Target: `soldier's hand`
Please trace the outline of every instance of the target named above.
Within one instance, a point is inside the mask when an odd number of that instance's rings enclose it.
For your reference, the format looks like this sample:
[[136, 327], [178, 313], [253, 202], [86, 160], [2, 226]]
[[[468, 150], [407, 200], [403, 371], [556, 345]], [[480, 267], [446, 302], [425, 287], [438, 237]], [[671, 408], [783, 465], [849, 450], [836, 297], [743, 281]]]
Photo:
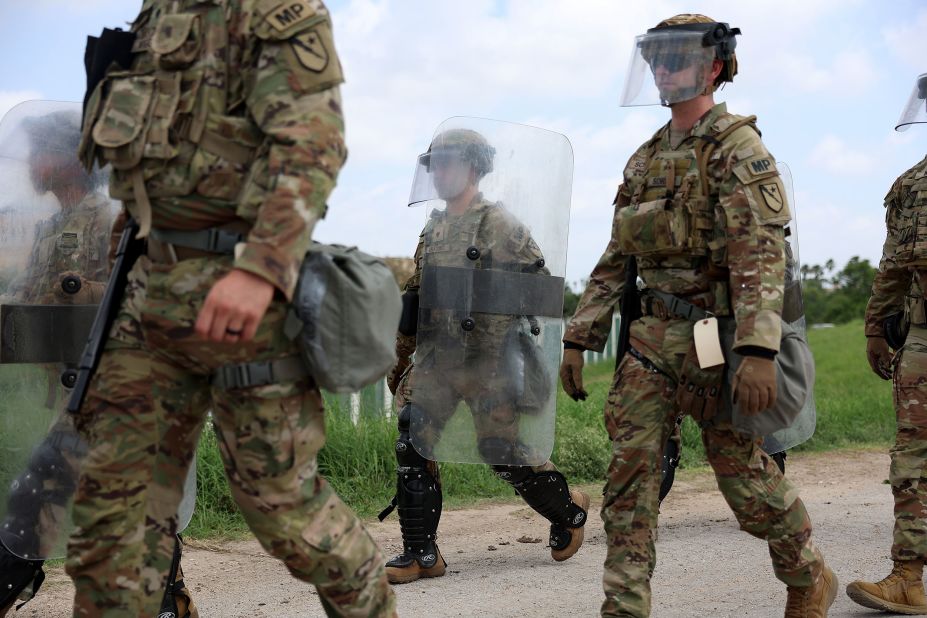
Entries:
[[749, 356], [744, 358], [732, 381], [733, 402], [740, 405], [741, 411], [748, 415], [754, 415], [774, 405], [777, 398], [776, 365], [774, 360], [759, 357]]
[[867, 337], [867, 357], [872, 370], [880, 377], [885, 380], [890, 380], [892, 377], [891, 361], [893, 356], [886, 340], [881, 337]]
[[395, 395], [404, 374], [410, 363], [408, 358], [404, 359], [400, 357], [395, 366], [390, 371], [387, 376], [387, 385], [392, 395]]
[[573, 399], [577, 401], [586, 399], [588, 394], [583, 388], [582, 370], [584, 363], [583, 350], [573, 349], [565, 349], [563, 355], [563, 357], [559, 372], [562, 385], [566, 393]]
[[201, 337], [210, 341], [227, 343], [246, 342], [254, 338], [259, 325], [273, 298], [275, 289], [273, 285], [261, 277], [239, 269], [233, 269], [213, 285], [201, 309], [195, 325], [195, 331]]

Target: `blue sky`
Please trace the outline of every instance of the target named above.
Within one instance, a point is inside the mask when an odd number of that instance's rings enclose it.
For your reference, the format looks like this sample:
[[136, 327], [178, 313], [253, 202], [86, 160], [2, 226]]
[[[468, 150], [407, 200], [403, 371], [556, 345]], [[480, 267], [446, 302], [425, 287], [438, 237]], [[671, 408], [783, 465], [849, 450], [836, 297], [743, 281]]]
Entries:
[[[882, 199], [896, 176], [925, 156], [927, 124], [899, 134], [892, 130], [919, 73], [927, 70], [927, 4], [911, 0], [882, 3], [858, 0], [829, 0], [684, 3], [670, 0], [631, 3], [608, 0], [436, 0], [429, 2], [386, 0], [339, 0], [331, 2], [337, 44], [348, 82], [343, 86], [350, 157], [332, 197], [329, 217], [316, 229], [319, 240], [354, 244], [381, 255], [410, 255], [424, 221], [424, 210], [405, 207], [417, 153], [425, 148], [436, 126], [448, 116], [469, 115], [521, 122], [563, 132], [573, 143], [575, 161], [568, 280], [585, 278], [608, 241], [612, 200], [622, 168], [633, 150], [669, 117], [660, 107], [620, 108], [618, 102], [634, 36], [675, 12], [702, 12], [744, 30], [737, 49], [741, 74], [718, 97], [735, 113], [758, 115], [766, 144], [778, 160], [787, 162], [794, 177], [803, 263], [820, 263], [833, 257], [840, 265], [854, 254], [877, 261], [884, 236]], [[86, 35], [130, 20], [140, 4], [126, 0], [3, 0], [0, 7], [0, 113], [24, 98], [79, 100], [84, 95], [83, 50]]]

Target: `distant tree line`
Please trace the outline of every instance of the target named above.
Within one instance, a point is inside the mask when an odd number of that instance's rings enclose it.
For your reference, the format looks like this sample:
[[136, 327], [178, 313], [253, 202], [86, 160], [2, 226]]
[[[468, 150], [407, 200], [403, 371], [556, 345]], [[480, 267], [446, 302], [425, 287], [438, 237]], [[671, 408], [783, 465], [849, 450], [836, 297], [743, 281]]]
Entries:
[[[824, 265], [802, 265], [800, 274], [803, 282], [802, 286], [805, 311], [808, 323], [843, 323], [856, 319], [862, 319], [871, 291], [872, 283], [877, 270], [868, 260], [853, 256], [842, 269], [837, 270], [834, 260], [828, 260]], [[575, 312], [585, 281], [565, 286], [563, 316], [568, 319]]]

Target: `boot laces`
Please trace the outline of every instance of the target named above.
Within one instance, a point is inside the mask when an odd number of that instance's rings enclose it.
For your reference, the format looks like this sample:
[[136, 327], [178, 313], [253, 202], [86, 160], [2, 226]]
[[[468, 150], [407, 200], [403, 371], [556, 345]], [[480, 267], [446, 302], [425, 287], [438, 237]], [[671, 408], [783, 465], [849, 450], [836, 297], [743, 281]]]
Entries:
[[814, 586], [802, 587], [795, 587], [789, 586], [786, 606], [785, 617], [803, 618], [806, 615], [814, 588]]

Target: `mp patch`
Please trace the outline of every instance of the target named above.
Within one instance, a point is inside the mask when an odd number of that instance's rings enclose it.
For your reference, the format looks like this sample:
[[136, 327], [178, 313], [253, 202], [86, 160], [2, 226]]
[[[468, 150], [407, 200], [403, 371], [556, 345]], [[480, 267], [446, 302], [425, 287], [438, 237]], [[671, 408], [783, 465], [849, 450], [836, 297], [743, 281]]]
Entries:
[[292, 0], [281, 3], [267, 14], [266, 19], [273, 27], [279, 31], [283, 31], [291, 28], [315, 16], [316, 12], [313, 8], [308, 0]]

